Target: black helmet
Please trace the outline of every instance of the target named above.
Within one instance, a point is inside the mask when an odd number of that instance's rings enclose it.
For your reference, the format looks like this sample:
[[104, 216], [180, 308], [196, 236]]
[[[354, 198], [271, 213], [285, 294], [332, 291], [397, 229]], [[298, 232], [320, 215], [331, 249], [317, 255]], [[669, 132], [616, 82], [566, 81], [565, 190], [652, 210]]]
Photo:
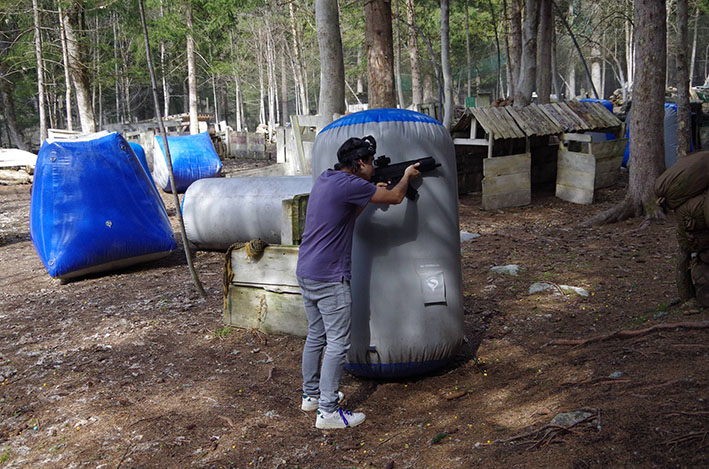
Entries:
[[376, 153], [376, 141], [372, 135], [361, 138], [352, 137], [345, 141], [338, 150], [337, 154], [338, 160], [341, 166], [352, 166], [352, 163], [357, 161], [360, 159], [372, 156]]

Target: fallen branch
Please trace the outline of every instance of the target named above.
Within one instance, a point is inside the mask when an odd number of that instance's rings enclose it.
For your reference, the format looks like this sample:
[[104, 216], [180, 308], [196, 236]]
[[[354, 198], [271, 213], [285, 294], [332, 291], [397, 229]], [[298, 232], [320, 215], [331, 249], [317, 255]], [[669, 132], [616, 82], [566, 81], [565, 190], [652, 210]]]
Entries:
[[681, 411], [679, 412], [667, 413], [664, 415], [671, 416], [677, 416], [681, 415], [694, 416], [705, 416], [709, 415], [709, 411]]
[[567, 345], [580, 346], [592, 343], [606, 341], [612, 339], [624, 339], [644, 335], [657, 330], [670, 329], [702, 329], [709, 328], [709, 321], [701, 322], [686, 322], [666, 324], [658, 324], [648, 328], [635, 330], [621, 330], [584, 339], [557, 339], [546, 343], [543, 347], [551, 345]]
[[697, 440], [701, 439], [700, 447], [704, 445], [704, 442], [709, 434], [709, 430], [704, 432], [695, 432], [680, 436], [669, 440], [664, 443], [668, 446], [672, 446], [672, 450], [673, 449], [680, 444], [688, 441]]

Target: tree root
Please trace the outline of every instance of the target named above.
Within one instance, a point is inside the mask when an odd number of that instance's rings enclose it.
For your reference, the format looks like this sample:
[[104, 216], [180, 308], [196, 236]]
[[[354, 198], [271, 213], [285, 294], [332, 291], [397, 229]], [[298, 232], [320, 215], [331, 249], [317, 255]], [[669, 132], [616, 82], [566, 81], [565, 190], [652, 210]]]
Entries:
[[705, 431], [703, 432], [695, 432], [680, 436], [666, 441], [665, 443], [667, 446], [671, 446], [671, 450], [675, 449], [679, 444], [695, 440], [700, 440], [700, 447], [703, 447], [706, 439], [709, 435], [709, 431]]
[[557, 437], [568, 433], [579, 434], [571, 428], [580, 424], [590, 422], [597, 419], [600, 427], [600, 409], [582, 409], [592, 411], [592, 415], [567, 427], [562, 425], [549, 424], [537, 430], [523, 434], [518, 435], [504, 440], [495, 440], [493, 444], [518, 442], [516, 441], [521, 440], [516, 444], [523, 445], [529, 445], [528, 450], [532, 450], [536, 448], [547, 447], [551, 444], [556, 442], [560, 442]]
[[617, 338], [622, 339], [644, 335], [657, 330], [682, 328], [685, 329], [702, 329], [709, 328], [709, 321], [701, 322], [686, 322], [663, 324], [659, 324], [648, 328], [635, 330], [621, 330], [584, 339], [557, 339], [546, 343], [543, 347], [550, 345], [567, 345], [580, 346], [592, 343], [604, 341]]
[[626, 198], [618, 204], [605, 211], [599, 213], [587, 220], [580, 223], [578, 227], [585, 228], [624, 221], [627, 219], [641, 216], [645, 213], [645, 218], [639, 227], [630, 231], [640, 231], [648, 227], [652, 220], [664, 220], [666, 216], [659, 207], [646, 207], [641, 203], [632, 199], [628, 195]]

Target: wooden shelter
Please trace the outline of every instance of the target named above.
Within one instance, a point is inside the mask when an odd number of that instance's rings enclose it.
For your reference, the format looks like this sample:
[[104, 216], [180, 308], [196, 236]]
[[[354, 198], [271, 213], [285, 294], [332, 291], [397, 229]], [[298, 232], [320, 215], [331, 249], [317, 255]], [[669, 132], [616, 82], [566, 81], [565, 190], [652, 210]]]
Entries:
[[[588, 203], [589, 179], [592, 200], [593, 189], [607, 183], [610, 178], [604, 175], [617, 164], [616, 173], [620, 167], [622, 155], [625, 139], [592, 142], [593, 137], [584, 133], [591, 131], [599, 132], [613, 131], [616, 136], [620, 134], [623, 123], [600, 103], [572, 101], [568, 102], [539, 105], [534, 104], [518, 108], [509, 106], [503, 107], [471, 108], [466, 116], [453, 129], [454, 134], [469, 127], [469, 135], [464, 138], [454, 138], [454, 145], [487, 147], [487, 156], [482, 162], [482, 209], [493, 209], [524, 205], [531, 201], [532, 163], [531, 139], [547, 143], [542, 145], [549, 147], [549, 142], [559, 143], [559, 151], [556, 157], [557, 187], [557, 196], [576, 202]], [[566, 142], [575, 142], [571, 152]], [[597, 179], [598, 168], [604, 176]], [[598, 163], [609, 158], [610, 162]], [[546, 141], [538, 138], [546, 136]]]

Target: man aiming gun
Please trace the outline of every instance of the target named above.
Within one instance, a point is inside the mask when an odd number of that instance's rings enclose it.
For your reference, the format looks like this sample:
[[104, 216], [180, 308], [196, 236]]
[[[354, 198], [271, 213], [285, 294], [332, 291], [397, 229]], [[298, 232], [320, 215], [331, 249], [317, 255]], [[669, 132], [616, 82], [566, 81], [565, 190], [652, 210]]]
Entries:
[[351, 251], [356, 218], [369, 202], [380, 204], [400, 204], [403, 200], [410, 182], [420, 176], [417, 163], [407, 166], [396, 185], [389, 189], [386, 185], [391, 181], [370, 182], [375, 171], [373, 163], [377, 142], [371, 135], [363, 138], [349, 138], [337, 151], [338, 162], [333, 169], [326, 170], [316, 180], [311, 190], [302, 242], [300, 246], [296, 272], [303, 298], [308, 322], [308, 333], [303, 350], [302, 363], [303, 387], [301, 410], [317, 410], [316, 427], [320, 429], [335, 429], [351, 427], [361, 424], [365, 419], [365, 413], [354, 413], [339, 407], [339, 401], [344, 397], [339, 391], [340, 380], [350, 343], [351, 315]]

